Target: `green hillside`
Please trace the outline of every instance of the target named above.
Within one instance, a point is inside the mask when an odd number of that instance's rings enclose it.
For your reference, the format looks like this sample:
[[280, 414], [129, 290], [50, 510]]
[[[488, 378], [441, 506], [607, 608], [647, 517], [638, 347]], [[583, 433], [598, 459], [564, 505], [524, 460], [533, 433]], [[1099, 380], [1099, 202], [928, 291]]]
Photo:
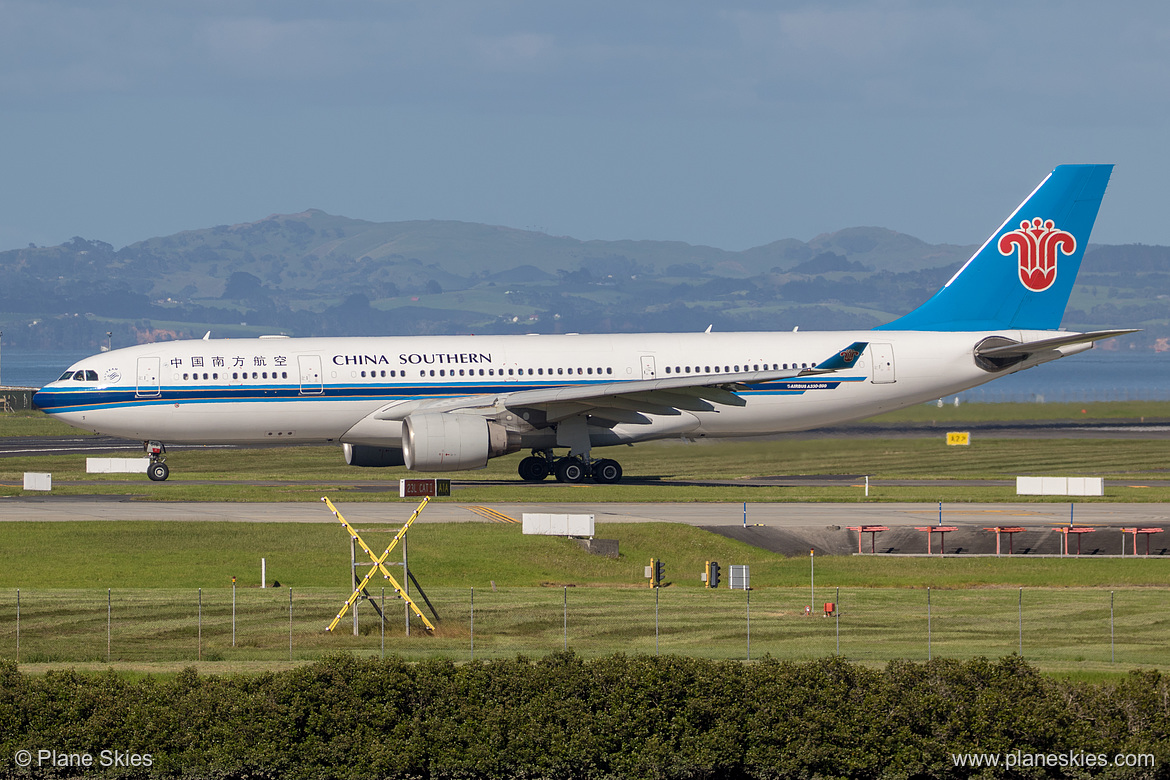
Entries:
[[[759, 330], [868, 328], [899, 316], [928, 298], [967, 259], [973, 247], [934, 245], [882, 228], [848, 228], [804, 242], [789, 238], [739, 252], [666, 241], [589, 241], [497, 226], [448, 221], [370, 222], [310, 210], [236, 225], [224, 225], [145, 240], [120, 249], [103, 242], [77, 238], [56, 247], [30, 247], [0, 253], [6, 283], [0, 290], [0, 324], [7, 346], [46, 349], [96, 349], [111, 331], [114, 346], [171, 338], [282, 333], [300, 336], [323, 335], [652, 331]], [[1149, 348], [1170, 337], [1170, 247], [1090, 246], [1064, 325], [1071, 328], [1138, 327], [1144, 332], [1128, 338], [1136, 347]]]

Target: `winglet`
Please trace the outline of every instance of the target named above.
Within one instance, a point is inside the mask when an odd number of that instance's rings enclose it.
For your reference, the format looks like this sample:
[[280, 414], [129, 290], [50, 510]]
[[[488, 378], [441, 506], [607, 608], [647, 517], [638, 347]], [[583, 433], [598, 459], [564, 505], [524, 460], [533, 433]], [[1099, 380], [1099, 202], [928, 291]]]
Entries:
[[856, 363], [857, 358], [862, 354], [868, 345], [868, 342], [855, 342], [816, 366], [810, 371], [819, 372], [828, 372], [852, 368]]

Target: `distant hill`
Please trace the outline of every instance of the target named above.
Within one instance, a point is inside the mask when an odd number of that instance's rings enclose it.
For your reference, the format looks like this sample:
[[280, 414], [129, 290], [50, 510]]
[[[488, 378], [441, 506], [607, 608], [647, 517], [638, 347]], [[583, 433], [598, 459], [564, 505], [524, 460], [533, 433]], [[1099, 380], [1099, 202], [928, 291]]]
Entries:
[[[969, 257], [976, 247], [927, 244], [913, 237], [874, 227], [850, 228], [803, 241], [787, 239], [739, 252], [669, 241], [586, 241], [497, 226], [451, 221], [368, 222], [312, 210], [235, 225], [223, 225], [144, 240], [119, 249], [100, 241], [75, 238], [61, 246], [0, 251], [5, 284], [0, 290], [0, 322], [7, 345], [44, 348], [96, 349], [112, 331], [115, 345], [166, 338], [282, 332], [297, 335], [633, 331], [718, 329], [867, 328], [896, 317], [925, 300]], [[1065, 322], [1068, 327], [1144, 327], [1136, 342], [1146, 347], [1170, 336], [1170, 247], [1091, 246]]]

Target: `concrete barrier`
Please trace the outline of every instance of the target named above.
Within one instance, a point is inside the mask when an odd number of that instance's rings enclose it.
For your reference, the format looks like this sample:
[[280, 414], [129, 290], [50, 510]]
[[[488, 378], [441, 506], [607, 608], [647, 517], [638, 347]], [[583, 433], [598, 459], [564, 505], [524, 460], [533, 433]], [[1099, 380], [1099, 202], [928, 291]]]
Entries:
[[1104, 496], [1104, 478], [1046, 477], [1031, 477], [1017, 476], [1017, 495], [1048, 495], [1071, 496]]
[[43, 473], [25, 472], [23, 486], [24, 490], [33, 491], [51, 491], [51, 473]]
[[522, 516], [523, 534], [589, 537], [593, 536], [595, 532], [595, 516], [591, 514], [568, 514], [524, 513]]

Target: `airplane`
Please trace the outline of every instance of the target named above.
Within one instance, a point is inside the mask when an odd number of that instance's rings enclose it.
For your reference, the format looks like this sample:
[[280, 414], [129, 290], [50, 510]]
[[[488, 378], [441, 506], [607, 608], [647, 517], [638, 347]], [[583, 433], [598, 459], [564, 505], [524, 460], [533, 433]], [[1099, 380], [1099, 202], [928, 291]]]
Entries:
[[593, 457], [593, 449], [666, 438], [742, 437], [814, 428], [862, 418], [940, 398], [1092, 347], [1096, 341], [1134, 332], [1126, 329], [1071, 334], [1059, 328], [1113, 165], [1062, 165], [1055, 168], [942, 288], [917, 309], [869, 331], [596, 334], [307, 338], [192, 339], [120, 348], [80, 360], [34, 395], [35, 406], [76, 428], [145, 442], [150, 480], [167, 480], [166, 444], [340, 444], [348, 465], [443, 472], [479, 469], [490, 459], [529, 449], [517, 468], [522, 480], [615, 483], [624, 475], [617, 459]]

